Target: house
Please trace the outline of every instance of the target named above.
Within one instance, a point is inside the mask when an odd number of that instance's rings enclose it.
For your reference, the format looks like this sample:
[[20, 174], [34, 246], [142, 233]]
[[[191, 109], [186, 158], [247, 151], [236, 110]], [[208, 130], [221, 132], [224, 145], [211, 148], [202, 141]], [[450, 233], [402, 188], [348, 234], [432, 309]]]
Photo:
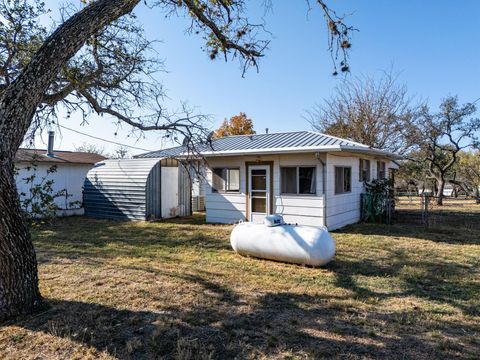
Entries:
[[[387, 178], [398, 166], [394, 161], [402, 157], [395, 154], [352, 141], [311, 131], [294, 132], [231, 136], [212, 140], [208, 143], [197, 147], [196, 151], [205, 159], [206, 169], [205, 205], [207, 222], [220, 223], [234, 223], [240, 221], [260, 222], [268, 214], [281, 214], [288, 223], [317, 226], [325, 226], [332, 230], [360, 221], [360, 195], [364, 190], [364, 183], [377, 178]], [[138, 158], [164, 157], [168, 156], [177, 158], [186, 157], [186, 148], [177, 147], [139, 155]]]
[[84, 186], [84, 199], [85, 215], [90, 217], [123, 220], [152, 220], [191, 215], [192, 210], [191, 205], [191, 177], [185, 167], [177, 160], [170, 158], [150, 158], [146, 159], [130, 159], [108, 160], [99, 162], [88, 172]]
[[[427, 187], [419, 188], [418, 190], [418, 195], [436, 196], [437, 193], [436, 188], [434, 188], [429, 185], [425, 186]], [[454, 195], [454, 189], [455, 191], [454, 185], [448, 183], [444, 186], [443, 195], [443, 196], [450, 197]]]
[[[15, 157], [16, 177], [16, 186], [21, 199], [24, 199], [30, 195], [31, 186], [41, 183], [44, 178], [47, 180], [53, 180], [52, 189], [53, 193], [63, 191], [64, 195], [60, 197], [56, 197], [54, 201], [58, 207], [57, 216], [82, 215], [84, 211], [82, 203], [83, 184], [87, 173], [94, 165], [96, 162], [106, 159], [102, 155], [91, 153], [54, 150], [54, 132], [49, 132], [48, 150], [36, 149], [30, 149], [20, 148], [17, 152]], [[53, 172], [48, 171], [53, 167], [57, 169]], [[33, 181], [25, 180], [29, 178], [33, 179]]]

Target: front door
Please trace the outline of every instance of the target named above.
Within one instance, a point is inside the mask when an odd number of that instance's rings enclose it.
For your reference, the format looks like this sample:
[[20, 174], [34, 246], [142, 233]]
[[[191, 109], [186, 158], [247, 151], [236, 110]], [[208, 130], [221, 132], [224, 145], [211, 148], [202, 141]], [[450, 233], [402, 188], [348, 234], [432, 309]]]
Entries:
[[249, 222], [259, 223], [263, 222], [265, 216], [270, 213], [270, 167], [267, 165], [249, 165], [248, 176], [249, 212]]

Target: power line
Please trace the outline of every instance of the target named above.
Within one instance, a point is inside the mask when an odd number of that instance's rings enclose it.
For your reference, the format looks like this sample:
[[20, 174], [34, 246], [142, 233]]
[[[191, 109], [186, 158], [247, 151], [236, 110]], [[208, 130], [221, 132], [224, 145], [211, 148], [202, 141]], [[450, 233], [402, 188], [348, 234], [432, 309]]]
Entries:
[[56, 124], [60, 127], [67, 130], [98, 140], [114, 144], [118, 145], [123, 146], [134, 149], [139, 150], [150, 152], [154, 150], [152, 150], [146, 149], [133, 146], [109, 140], [104, 139], [88, 134], [84, 133], [74, 129], [58, 124]]

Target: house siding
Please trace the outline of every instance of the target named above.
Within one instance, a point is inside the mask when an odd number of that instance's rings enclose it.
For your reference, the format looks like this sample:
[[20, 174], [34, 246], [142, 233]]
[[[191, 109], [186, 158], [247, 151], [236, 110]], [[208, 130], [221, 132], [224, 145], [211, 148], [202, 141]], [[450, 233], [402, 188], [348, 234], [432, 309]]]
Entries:
[[[273, 162], [273, 206], [273, 213], [282, 214], [287, 223], [296, 223], [304, 225], [323, 226], [323, 209], [324, 203], [323, 199], [322, 166], [320, 161], [316, 159], [314, 153], [306, 154], [290, 154], [259, 156], [243, 156], [215, 157], [207, 158], [208, 167], [206, 173], [207, 186], [206, 191], [206, 221], [216, 223], [233, 223], [246, 220], [246, 162]], [[314, 166], [316, 170], [316, 195], [280, 195], [280, 170], [281, 166]], [[236, 193], [212, 193], [212, 169], [217, 167], [229, 167], [240, 168], [240, 191]]]
[[[244, 156], [212, 157], [207, 159], [208, 165], [206, 172], [206, 221], [213, 223], [235, 223], [239, 221], [246, 221], [246, 162], [262, 162], [273, 161], [273, 213], [281, 214], [287, 223], [295, 223], [300, 225], [325, 226], [324, 213], [326, 214], [326, 225], [330, 231], [360, 221], [360, 195], [364, 190], [364, 183], [359, 181], [359, 158], [370, 160], [370, 180], [377, 179], [377, 160], [384, 161], [386, 165], [387, 173], [389, 168], [399, 168], [395, 163], [385, 158], [376, 157], [353, 153], [321, 153], [321, 160], [326, 164], [325, 179], [325, 192], [323, 196], [322, 165], [320, 161], [316, 159], [314, 153], [306, 153], [304, 154], [285, 154], [262, 156]], [[316, 166], [317, 195], [280, 195], [280, 170], [281, 166]], [[227, 167], [240, 168], [240, 191], [236, 193], [212, 193], [212, 169], [217, 167]], [[344, 194], [334, 194], [335, 166], [346, 166], [352, 168], [351, 192]]]
[[[35, 171], [30, 162], [19, 162], [15, 164], [17, 170], [16, 179], [17, 190], [19, 194], [29, 194], [29, 190], [32, 184], [27, 184], [24, 179], [35, 173], [34, 186], [40, 183], [45, 176], [49, 180], [53, 180], [53, 192], [55, 193], [59, 191], [66, 190], [68, 196], [63, 196], [55, 198], [55, 204], [60, 208], [57, 212], [57, 216], [83, 215], [84, 211], [82, 204], [83, 185], [87, 172], [94, 166], [89, 164], [63, 164], [37, 163]], [[46, 174], [52, 165], [56, 165], [58, 171], [48, 174]], [[29, 196], [20, 195], [22, 200]]]
[[[339, 153], [340, 154], [329, 153], [327, 156], [326, 189], [326, 200], [327, 204], [326, 208], [327, 222], [327, 226], [330, 231], [360, 221], [360, 194], [365, 191], [364, 183], [359, 180], [360, 163], [359, 159], [363, 159], [370, 160], [370, 180], [377, 179], [377, 159], [386, 163], [387, 176], [389, 168], [397, 168], [398, 166], [390, 160], [381, 158], [357, 154]], [[344, 194], [335, 194], [335, 166], [350, 167], [352, 168], [351, 192]]]

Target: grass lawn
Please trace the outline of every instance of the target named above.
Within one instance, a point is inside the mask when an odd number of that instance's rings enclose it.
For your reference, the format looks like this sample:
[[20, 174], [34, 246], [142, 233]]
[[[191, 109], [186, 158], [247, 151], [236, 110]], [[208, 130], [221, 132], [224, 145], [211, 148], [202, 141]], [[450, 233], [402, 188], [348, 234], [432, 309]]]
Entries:
[[420, 227], [401, 225], [387, 226], [364, 224], [354, 225], [332, 234], [337, 243], [337, 253], [333, 262], [323, 268], [312, 268], [241, 257], [232, 251], [229, 244], [230, 226], [204, 224], [201, 216], [189, 220], [149, 223], [120, 222], [75, 218], [59, 220], [51, 226], [34, 230], [33, 235], [38, 254], [41, 292], [50, 305], [49, 309], [32, 317], [20, 318], [0, 326], [0, 358], [119, 358], [123, 359], [162, 358], [192, 359], [271, 358], [366, 358], [399, 359], [414, 358], [479, 359], [480, 348], [480, 231], [450, 228], [425, 231]]

